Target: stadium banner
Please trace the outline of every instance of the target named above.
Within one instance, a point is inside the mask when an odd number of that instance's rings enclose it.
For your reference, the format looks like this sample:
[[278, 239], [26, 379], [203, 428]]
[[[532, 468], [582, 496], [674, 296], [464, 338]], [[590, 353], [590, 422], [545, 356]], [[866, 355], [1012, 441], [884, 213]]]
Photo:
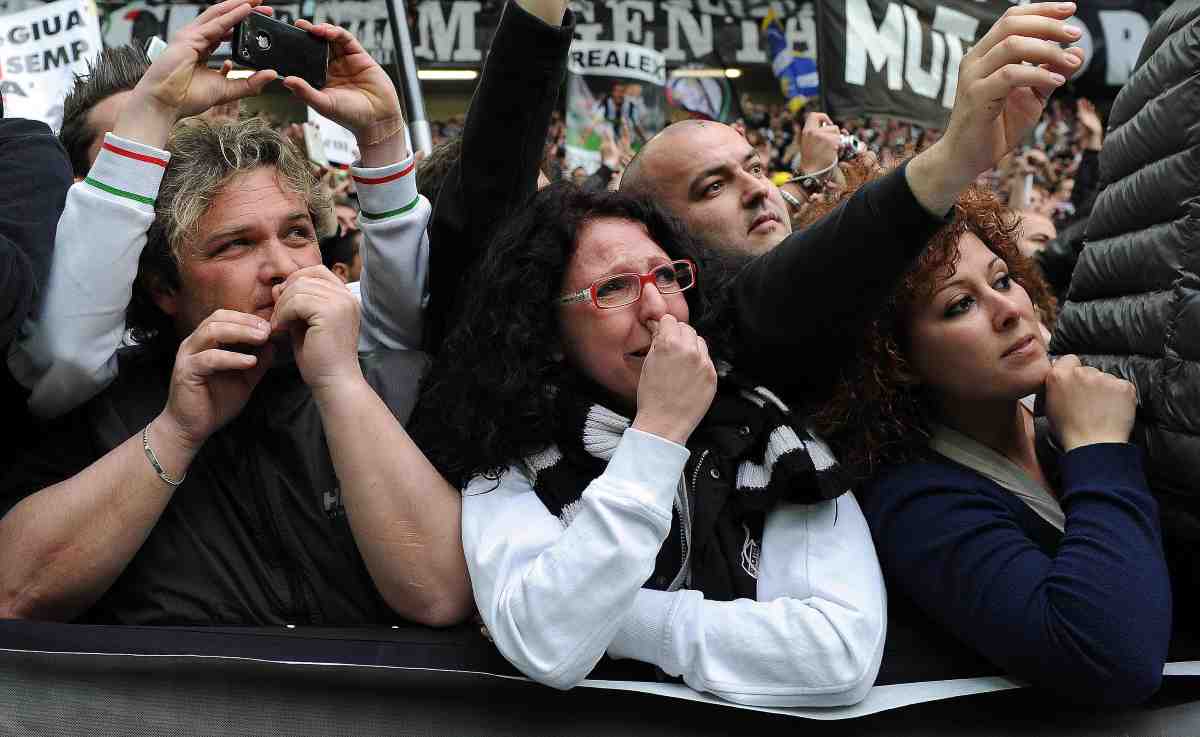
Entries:
[[[765, 69], [770, 62], [769, 49], [761, 29], [762, 20], [772, 9], [780, 19], [789, 46], [800, 54], [815, 56], [816, 34], [812, 0], [571, 0], [570, 6], [575, 12], [575, 38], [579, 41], [605, 41], [630, 44], [661, 52], [671, 67], [715, 59], [727, 67], [757, 65]], [[415, 58], [423, 68], [454, 67], [479, 68], [506, 3], [495, 0], [420, 0], [407, 3]], [[393, 52], [385, 0], [333, 0], [328, 2], [275, 4], [276, 16], [290, 23], [296, 16], [340, 25], [354, 33], [371, 55], [384, 65], [392, 62]], [[111, 46], [143, 41], [156, 34], [167, 40], [208, 5], [204, 4], [139, 0], [126, 3], [104, 3], [105, 43]], [[0, 0], [0, 7], [29, 0]]]
[[590, 175], [601, 165], [601, 146], [606, 143], [618, 144], [625, 136], [635, 151], [666, 125], [666, 67], [663, 55], [653, 50], [628, 44], [577, 41], [572, 44], [568, 60], [566, 114], [566, 162], [568, 173], [581, 166]]
[[101, 49], [100, 23], [95, 5], [89, 0], [61, 0], [0, 17], [0, 92], [3, 96], [5, 117], [20, 117], [45, 122], [56, 134], [62, 123], [64, 98], [74, 84], [74, 75], [86, 73], [88, 63], [96, 58]]
[[945, 127], [957, 90], [958, 69], [964, 54], [1011, 4], [1006, 0], [828, 0], [817, 5], [818, 63], [821, 73], [821, 97], [825, 111], [839, 119], [879, 114], [934, 128]]
[[[829, 0], [817, 4], [818, 63], [821, 73], [821, 98], [826, 111], [840, 119], [872, 115], [879, 115], [937, 128], [946, 126], [957, 89], [958, 70], [963, 56], [1015, 2], [1011, 0]], [[1073, 92], [1090, 97], [1112, 97], [1129, 76], [1153, 19], [1142, 0], [1092, 0], [1078, 3], [1078, 14], [1070, 21], [1085, 32], [1078, 45], [1084, 49], [1085, 60], [1071, 80]]]

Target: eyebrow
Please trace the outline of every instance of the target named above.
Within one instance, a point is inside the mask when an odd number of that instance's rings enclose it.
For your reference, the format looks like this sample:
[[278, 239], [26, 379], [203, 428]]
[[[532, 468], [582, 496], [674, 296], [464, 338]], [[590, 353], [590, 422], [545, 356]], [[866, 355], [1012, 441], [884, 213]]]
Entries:
[[[210, 236], [205, 242], [206, 246], [212, 245], [214, 242], [250, 231], [254, 230], [256, 226], [252, 224], [245, 224], [247, 225], [236, 226], [220, 231]], [[289, 224], [298, 220], [309, 219], [309, 213], [304, 211], [294, 211], [285, 218], [284, 222]]]
[[[950, 281], [946, 283], [934, 290], [933, 295], [935, 296], [945, 290], [963, 282], [963, 279], [959, 278]], [[1001, 260], [1001, 256], [997, 255], [987, 264], [987, 270], [990, 271], [997, 262]]]
[[[690, 187], [693, 195], [697, 194], [695, 190], [698, 184], [706, 178], [726, 172], [729, 168], [728, 163], [721, 163], [704, 170], [697, 175], [693, 180]], [[761, 158], [757, 150], [752, 145], [748, 152], [741, 160], [743, 166], [752, 160]]]

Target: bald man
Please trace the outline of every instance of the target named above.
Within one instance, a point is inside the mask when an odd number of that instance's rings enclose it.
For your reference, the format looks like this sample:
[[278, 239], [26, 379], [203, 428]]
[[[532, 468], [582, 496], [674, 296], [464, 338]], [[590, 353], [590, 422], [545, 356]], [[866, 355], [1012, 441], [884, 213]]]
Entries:
[[740, 343], [739, 366], [800, 405], [823, 399], [855, 352], [859, 338], [910, 263], [943, 223], [959, 194], [983, 172], [993, 167], [1039, 120], [1048, 97], [1082, 61], [1079, 49], [1064, 50], [1057, 44], [1076, 41], [1080, 33], [1064, 21], [1075, 11], [1072, 3], [1038, 3], [1010, 8], [962, 59], [955, 104], [947, 131], [939, 141], [890, 173], [860, 188], [834, 211], [805, 230], [793, 233], [784, 200], [768, 176], [767, 163], [737, 129], [715, 122], [690, 120], [670, 125], [643, 147], [622, 177], [620, 190], [653, 198], [686, 223], [711, 252], [713, 263], [735, 263], [733, 280], [700, 279], [701, 288], [720, 290], [732, 313]]

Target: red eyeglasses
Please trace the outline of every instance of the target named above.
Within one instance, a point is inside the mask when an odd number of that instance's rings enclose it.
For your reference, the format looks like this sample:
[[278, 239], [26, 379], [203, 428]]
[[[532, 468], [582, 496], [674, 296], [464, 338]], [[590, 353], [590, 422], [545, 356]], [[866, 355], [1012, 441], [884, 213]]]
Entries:
[[658, 266], [646, 274], [628, 273], [609, 275], [595, 281], [588, 288], [560, 297], [558, 301], [565, 305], [591, 300], [598, 309], [615, 309], [634, 303], [641, 298], [644, 285], [652, 283], [661, 294], [673, 294], [689, 289], [696, 284], [697, 268], [691, 260], [682, 259]]

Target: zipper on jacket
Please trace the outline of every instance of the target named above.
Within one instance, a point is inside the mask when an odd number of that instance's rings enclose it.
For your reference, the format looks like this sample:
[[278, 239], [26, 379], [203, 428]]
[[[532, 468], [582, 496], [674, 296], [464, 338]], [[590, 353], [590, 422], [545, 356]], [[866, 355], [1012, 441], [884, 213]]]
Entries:
[[681, 510], [680, 533], [682, 554], [681, 559], [681, 570], [668, 590], [676, 590], [674, 583], [678, 582], [681, 587], [691, 586], [690, 553], [689, 534], [692, 524], [692, 506], [700, 471], [712, 449], [705, 449], [702, 453], [693, 469], [691, 488], [688, 487], [686, 478], [683, 479], [682, 491], [685, 496], [686, 507]]

